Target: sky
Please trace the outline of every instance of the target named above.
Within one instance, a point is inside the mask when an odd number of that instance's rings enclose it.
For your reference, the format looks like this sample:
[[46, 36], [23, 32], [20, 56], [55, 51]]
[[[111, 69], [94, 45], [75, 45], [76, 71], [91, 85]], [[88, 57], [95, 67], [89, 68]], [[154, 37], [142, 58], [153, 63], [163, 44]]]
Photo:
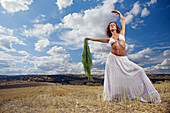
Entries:
[[[105, 29], [110, 21], [116, 21], [120, 27], [121, 25], [120, 17], [118, 15], [114, 16], [111, 12], [113, 10], [118, 10], [124, 15], [126, 24], [126, 30], [125, 34], [126, 44], [126, 56], [133, 62], [144, 68], [145, 72], [148, 74], [170, 74], [170, 32], [169, 28], [170, 24], [170, 0], [0, 0], [0, 75], [16, 75], [39, 74], [84, 74], [84, 70], [81, 62], [84, 42], [84, 38], [88, 37], [95, 38], [106, 38]], [[110, 53], [111, 46], [107, 43], [88, 41], [93, 61], [92, 74], [104, 74], [105, 64], [109, 51]]]

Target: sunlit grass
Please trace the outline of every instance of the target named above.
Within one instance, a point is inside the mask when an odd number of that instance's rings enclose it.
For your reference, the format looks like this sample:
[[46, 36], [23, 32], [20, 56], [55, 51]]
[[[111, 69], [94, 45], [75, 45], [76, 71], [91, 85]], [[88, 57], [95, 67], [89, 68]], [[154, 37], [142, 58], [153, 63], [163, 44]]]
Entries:
[[41, 112], [48, 113], [69, 112], [110, 112], [115, 113], [113, 112], [120, 113], [125, 112], [129, 113], [133, 112], [134, 113], [155, 113], [157, 112], [164, 113], [168, 112], [168, 103], [170, 100], [170, 86], [170, 81], [165, 81], [167, 82], [162, 82], [158, 84], [154, 84], [155, 89], [156, 88], [160, 95], [163, 102], [159, 104], [151, 103], [143, 103], [138, 100], [140, 99], [136, 99], [132, 101], [125, 98], [109, 101], [103, 102], [103, 86], [96, 86], [74, 85], [62, 85], [44, 86], [30, 87], [20, 88], [6, 89], [0, 90], [0, 112]]

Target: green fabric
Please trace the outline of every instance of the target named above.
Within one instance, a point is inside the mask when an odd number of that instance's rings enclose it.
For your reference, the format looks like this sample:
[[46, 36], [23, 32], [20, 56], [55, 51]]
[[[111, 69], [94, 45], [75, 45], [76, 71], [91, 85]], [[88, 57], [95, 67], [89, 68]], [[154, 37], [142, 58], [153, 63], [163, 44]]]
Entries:
[[89, 78], [87, 79], [93, 81], [93, 79], [91, 75], [91, 69], [93, 64], [92, 61], [92, 57], [90, 51], [90, 49], [88, 45], [88, 40], [86, 39], [84, 39], [84, 45], [82, 57], [82, 62], [84, 69], [85, 72], [87, 77]]

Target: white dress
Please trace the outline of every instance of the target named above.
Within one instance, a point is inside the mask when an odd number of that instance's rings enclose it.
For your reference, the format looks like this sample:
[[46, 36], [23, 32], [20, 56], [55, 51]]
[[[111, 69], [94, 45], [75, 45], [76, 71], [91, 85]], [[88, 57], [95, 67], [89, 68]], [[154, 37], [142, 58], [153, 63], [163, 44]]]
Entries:
[[109, 100], [110, 100], [113, 98], [118, 98], [125, 95], [127, 97], [131, 99], [134, 99], [138, 97], [143, 101], [145, 102], [156, 101], [156, 103], [160, 103], [161, 101], [160, 95], [159, 94], [152, 84], [150, 80], [145, 73], [144, 69], [131, 61], [126, 57], [128, 56], [117, 56], [113, 54], [110, 52], [107, 57], [107, 60], [105, 66], [104, 85], [104, 93], [103, 91], [104, 97], [104, 101]]

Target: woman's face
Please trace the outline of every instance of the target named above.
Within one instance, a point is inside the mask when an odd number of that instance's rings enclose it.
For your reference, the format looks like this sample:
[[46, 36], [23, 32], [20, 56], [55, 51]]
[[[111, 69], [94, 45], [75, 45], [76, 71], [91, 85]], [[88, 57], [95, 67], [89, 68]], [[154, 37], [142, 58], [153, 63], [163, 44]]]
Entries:
[[116, 24], [113, 22], [110, 24], [110, 31], [118, 30], [117, 29]]

